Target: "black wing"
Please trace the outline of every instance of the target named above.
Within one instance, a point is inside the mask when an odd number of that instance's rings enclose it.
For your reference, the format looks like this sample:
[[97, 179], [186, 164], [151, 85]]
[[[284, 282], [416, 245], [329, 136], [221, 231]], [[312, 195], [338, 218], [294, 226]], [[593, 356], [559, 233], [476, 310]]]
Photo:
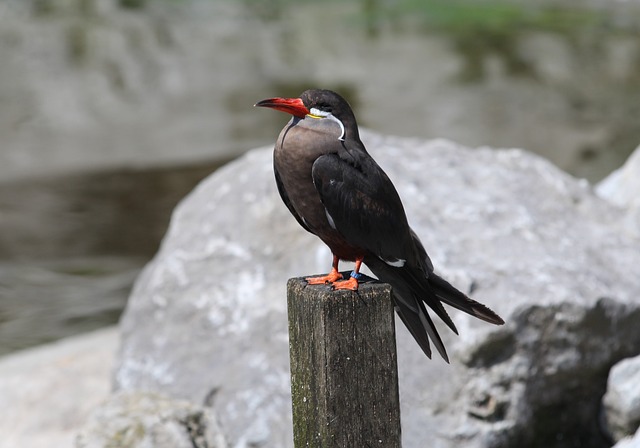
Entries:
[[322, 156], [314, 163], [312, 173], [315, 186], [327, 211], [334, 223], [336, 228], [350, 244], [365, 249], [375, 257], [364, 260], [377, 276], [393, 286], [397, 312], [425, 353], [430, 357], [429, 338], [433, 341], [437, 349], [444, 359], [448, 361], [444, 345], [425, 307], [424, 302], [455, 331], [455, 326], [428, 284], [429, 275], [433, 270], [433, 266], [420, 242], [408, 225], [406, 215], [397, 191], [385, 173], [365, 151], [343, 151]]
[[313, 182], [327, 213], [336, 229], [352, 245], [361, 248], [387, 262], [400, 264], [409, 258], [413, 261], [418, 257], [411, 240], [411, 233], [401, 201], [395, 188], [387, 176], [371, 157], [364, 151], [355, 153], [345, 150], [321, 156], [314, 162], [312, 169]]
[[429, 338], [442, 356], [448, 363], [448, 357], [443, 343], [424, 305], [430, 308], [457, 334], [457, 329], [440, 301], [444, 302], [483, 320], [496, 324], [503, 324], [502, 319], [485, 306], [475, 302], [433, 273], [433, 266], [420, 240], [410, 228], [399, 196], [388, 177], [365, 151], [350, 151], [345, 150], [321, 156], [314, 162], [312, 173], [314, 184], [324, 206], [336, 228], [350, 244], [365, 249], [373, 256], [365, 258], [366, 264], [380, 279], [392, 285], [398, 314], [425, 353], [430, 357]]

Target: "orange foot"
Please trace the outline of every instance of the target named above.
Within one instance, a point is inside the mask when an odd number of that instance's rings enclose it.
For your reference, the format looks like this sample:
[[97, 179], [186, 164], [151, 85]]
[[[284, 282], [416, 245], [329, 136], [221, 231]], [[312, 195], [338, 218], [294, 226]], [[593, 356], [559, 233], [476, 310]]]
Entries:
[[348, 290], [357, 291], [358, 289], [358, 281], [356, 278], [350, 277], [348, 280], [333, 282], [332, 285], [335, 290]]
[[319, 277], [309, 277], [305, 279], [309, 285], [314, 285], [331, 283], [332, 284], [338, 280], [340, 280], [344, 277], [336, 269], [332, 269], [332, 270], [328, 275]]

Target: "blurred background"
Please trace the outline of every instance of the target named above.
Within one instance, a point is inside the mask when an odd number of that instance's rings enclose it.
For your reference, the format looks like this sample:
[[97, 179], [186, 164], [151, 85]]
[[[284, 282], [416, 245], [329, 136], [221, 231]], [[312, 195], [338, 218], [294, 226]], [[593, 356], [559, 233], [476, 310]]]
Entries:
[[250, 148], [272, 144], [287, 116], [252, 109], [254, 102], [270, 96], [295, 96], [308, 87], [332, 88], [349, 98], [361, 125], [382, 133], [425, 138], [447, 138], [470, 146], [519, 147], [541, 154], [572, 174], [596, 182], [621, 165], [640, 141], [640, 1], [377, 0], [323, 1], [279, 0], [0, 0], [0, 354], [117, 322], [136, 275], [157, 250], [175, 204], [204, 177]]

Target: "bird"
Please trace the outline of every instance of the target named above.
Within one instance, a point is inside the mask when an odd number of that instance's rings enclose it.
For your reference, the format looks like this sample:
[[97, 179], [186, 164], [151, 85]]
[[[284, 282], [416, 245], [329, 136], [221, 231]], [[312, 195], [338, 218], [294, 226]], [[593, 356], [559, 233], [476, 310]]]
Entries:
[[[363, 262], [380, 281], [391, 284], [395, 311], [428, 358], [432, 356], [430, 340], [444, 360], [449, 363], [448, 353], [427, 309], [431, 309], [456, 335], [458, 331], [442, 303], [497, 326], [504, 324], [503, 319], [486, 306], [470, 298], [434, 272], [434, 266], [417, 234], [410, 227], [401, 198], [389, 177], [367, 151], [361, 140], [355, 116], [349, 103], [335, 91], [321, 89], [309, 89], [296, 98], [273, 97], [259, 101], [254, 105], [287, 113], [293, 116], [279, 134], [273, 152], [273, 165], [277, 189], [283, 202], [302, 228], [320, 238], [330, 249], [333, 257], [331, 270], [327, 275], [305, 278], [309, 285], [329, 284], [335, 289], [357, 290], [363, 276], [360, 272]], [[346, 280], [338, 269], [340, 260], [355, 262], [355, 267]]]

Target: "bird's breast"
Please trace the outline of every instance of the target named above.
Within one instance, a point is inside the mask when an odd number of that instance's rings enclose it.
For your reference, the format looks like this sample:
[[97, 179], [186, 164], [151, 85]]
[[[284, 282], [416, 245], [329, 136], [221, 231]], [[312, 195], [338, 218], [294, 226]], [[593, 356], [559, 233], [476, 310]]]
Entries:
[[292, 206], [311, 231], [322, 239], [335, 252], [342, 252], [345, 259], [353, 258], [346, 253], [353, 251], [332, 224], [313, 182], [312, 173], [313, 164], [320, 156], [337, 151], [341, 143], [338, 138], [341, 131], [338, 125], [330, 121], [310, 118], [302, 119], [293, 118], [284, 128], [278, 138], [274, 151], [274, 167], [278, 172], [284, 189]]

